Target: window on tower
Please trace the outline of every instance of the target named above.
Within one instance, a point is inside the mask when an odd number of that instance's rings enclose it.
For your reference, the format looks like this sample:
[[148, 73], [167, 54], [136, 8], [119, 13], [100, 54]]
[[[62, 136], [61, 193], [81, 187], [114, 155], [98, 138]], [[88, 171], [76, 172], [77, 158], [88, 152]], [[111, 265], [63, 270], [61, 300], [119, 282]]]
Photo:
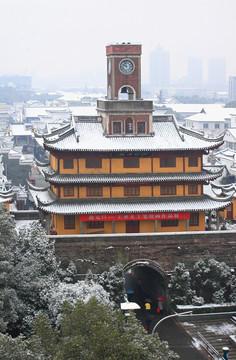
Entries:
[[113, 134], [121, 134], [121, 122], [113, 122]]
[[145, 134], [145, 122], [143, 121], [141, 121], [137, 123], [137, 133], [140, 134]]
[[133, 134], [133, 120], [131, 118], [127, 118], [125, 122], [125, 133], [128, 134]]

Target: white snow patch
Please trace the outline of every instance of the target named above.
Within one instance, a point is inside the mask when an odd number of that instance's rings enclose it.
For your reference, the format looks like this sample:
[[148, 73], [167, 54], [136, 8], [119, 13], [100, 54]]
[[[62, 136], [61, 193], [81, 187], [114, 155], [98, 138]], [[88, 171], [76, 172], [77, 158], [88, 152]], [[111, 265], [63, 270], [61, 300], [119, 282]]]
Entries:
[[196, 327], [196, 325], [191, 323], [185, 322], [182, 323], [183, 326], [187, 326]]
[[28, 228], [32, 222], [34, 222], [37, 220], [17, 220], [18, 221], [15, 221], [16, 226], [16, 230], [18, 233], [20, 229], [21, 230]]
[[201, 344], [201, 343], [198, 339], [194, 338], [193, 337], [193, 342], [192, 343], [195, 348], [201, 350], [202, 349]]
[[235, 325], [226, 323], [223, 323], [218, 326], [216, 325], [207, 325], [205, 328], [206, 331], [214, 333], [218, 335], [230, 335], [234, 333], [236, 328]]

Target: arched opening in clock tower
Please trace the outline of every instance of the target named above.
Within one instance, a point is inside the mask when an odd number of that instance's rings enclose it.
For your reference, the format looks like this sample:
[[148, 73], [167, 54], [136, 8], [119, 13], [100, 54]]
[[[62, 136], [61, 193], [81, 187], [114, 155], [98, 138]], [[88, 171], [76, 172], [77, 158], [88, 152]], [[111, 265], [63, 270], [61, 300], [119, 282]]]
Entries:
[[136, 98], [135, 90], [130, 86], [126, 86], [128, 85], [121, 87], [120, 91], [119, 89], [118, 98], [120, 100], [135, 100]]

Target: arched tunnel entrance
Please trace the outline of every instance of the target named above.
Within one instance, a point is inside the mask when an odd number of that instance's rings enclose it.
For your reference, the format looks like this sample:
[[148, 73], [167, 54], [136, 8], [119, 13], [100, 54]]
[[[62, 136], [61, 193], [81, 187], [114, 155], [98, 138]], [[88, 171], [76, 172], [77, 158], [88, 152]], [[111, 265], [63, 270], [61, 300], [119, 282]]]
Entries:
[[164, 310], [167, 310], [169, 301], [168, 292], [167, 276], [165, 272], [158, 263], [151, 260], [134, 260], [126, 265], [124, 268], [125, 274], [125, 284], [127, 296], [129, 301], [133, 301], [137, 303], [144, 309], [145, 303], [148, 300], [150, 300], [153, 309], [157, 309], [159, 300], [163, 299]]

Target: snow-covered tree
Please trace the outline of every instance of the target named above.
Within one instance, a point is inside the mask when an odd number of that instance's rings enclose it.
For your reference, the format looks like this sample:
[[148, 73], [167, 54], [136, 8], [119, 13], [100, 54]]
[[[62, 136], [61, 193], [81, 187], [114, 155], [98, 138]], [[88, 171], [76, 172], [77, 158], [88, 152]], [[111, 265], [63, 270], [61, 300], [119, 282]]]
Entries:
[[192, 275], [192, 286], [197, 295], [203, 297], [206, 303], [215, 302], [220, 303], [228, 301], [229, 297], [232, 278], [230, 267], [223, 262], [219, 262], [214, 259], [209, 259], [206, 263], [202, 260], [200, 260], [195, 264], [194, 269]]
[[194, 264], [193, 269], [193, 270], [191, 273], [191, 283], [192, 287], [195, 291], [197, 297], [203, 297], [204, 295], [204, 289], [203, 284], [205, 280], [205, 278], [204, 274], [206, 274], [207, 270], [206, 271], [206, 267], [207, 269], [205, 261], [201, 259], [200, 259]]
[[18, 301], [14, 287], [13, 263], [12, 260], [12, 250], [17, 238], [14, 221], [8, 212], [4, 205], [0, 205], [0, 331], [5, 332], [10, 322], [14, 322], [18, 319], [16, 311], [16, 307], [18, 303]]
[[62, 282], [69, 283], [75, 283], [76, 281], [77, 273], [77, 269], [75, 264], [73, 263], [75, 262], [70, 261], [68, 267], [65, 269], [59, 269], [58, 272], [59, 277]]
[[98, 280], [99, 284], [103, 286], [103, 287], [110, 295], [110, 300], [114, 303], [116, 307], [119, 307], [121, 298], [124, 296], [125, 292], [125, 279], [124, 274], [123, 265], [119, 263], [117, 263], [117, 264], [109, 268], [109, 270], [102, 273]]
[[236, 276], [234, 275], [232, 275], [232, 277], [230, 287], [230, 295], [229, 297], [230, 301], [236, 303]]
[[18, 297], [21, 302], [21, 306], [17, 308], [20, 319], [18, 326], [20, 331], [25, 331], [29, 326], [33, 318], [38, 312], [46, 310], [48, 305], [43, 295], [42, 294], [53, 286], [58, 280], [58, 264], [55, 255], [54, 242], [48, 239], [47, 235], [38, 222], [33, 222], [29, 227], [23, 230], [20, 230], [14, 249], [14, 268], [15, 286]]
[[45, 297], [47, 297], [48, 309], [48, 313], [54, 324], [59, 325], [62, 311], [62, 306], [65, 301], [69, 302], [71, 305], [75, 305], [78, 300], [83, 301], [84, 303], [88, 302], [91, 297], [95, 297], [100, 304], [106, 304], [110, 303], [109, 299], [109, 295], [102, 286], [92, 281], [87, 282], [85, 281], [79, 281], [75, 284], [71, 284], [60, 282], [58, 283], [45, 294]]
[[223, 262], [216, 261], [215, 259], [210, 259], [207, 261], [200, 259], [195, 264], [192, 271], [190, 273], [186, 272], [183, 264], [179, 264], [175, 269], [170, 283], [172, 298], [173, 302], [177, 304], [185, 304], [187, 299], [192, 302], [193, 305], [201, 305], [205, 303], [223, 303], [236, 300], [236, 280], [235, 275], [232, 274], [230, 267]]
[[191, 301], [192, 294], [191, 288], [190, 286], [190, 282], [191, 280], [189, 271], [185, 269], [185, 264], [181, 263], [179, 263], [174, 269], [173, 275], [171, 276], [170, 285], [171, 298], [174, 303], [177, 304], [182, 304], [184, 305]]

